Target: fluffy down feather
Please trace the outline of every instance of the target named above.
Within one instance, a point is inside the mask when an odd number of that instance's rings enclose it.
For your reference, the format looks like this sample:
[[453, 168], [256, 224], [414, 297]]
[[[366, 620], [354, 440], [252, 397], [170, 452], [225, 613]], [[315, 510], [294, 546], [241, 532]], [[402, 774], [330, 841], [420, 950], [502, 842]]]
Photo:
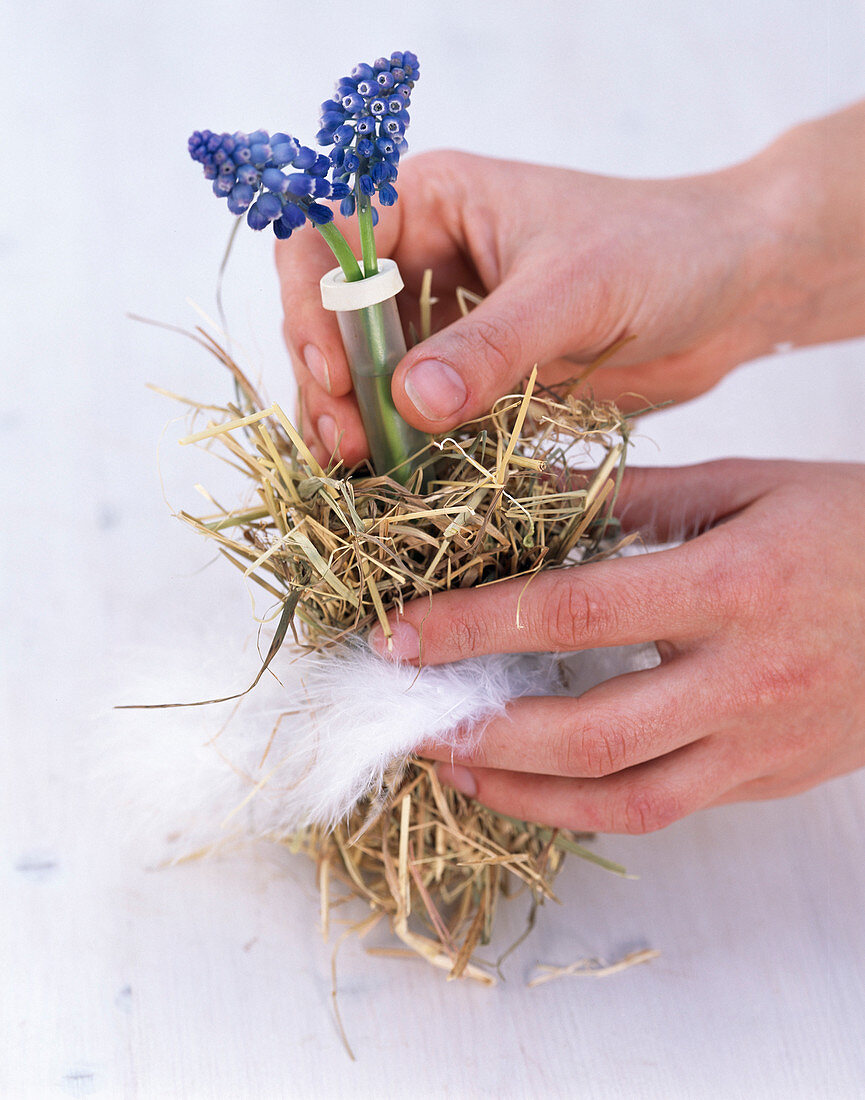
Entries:
[[527, 694], [574, 694], [616, 672], [657, 662], [642, 650], [598, 651], [607, 667], [593, 669], [593, 654], [578, 654], [579, 683], [574, 679], [573, 658], [546, 655], [502, 655], [478, 657], [445, 666], [418, 669], [381, 660], [361, 642], [319, 654], [309, 654], [281, 663], [279, 683], [271, 676], [241, 701], [228, 720], [214, 707], [114, 712], [111, 772], [124, 772], [120, 783], [130, 802], [146, 813], [145, 830], [159, 824], [182, 835], [185, 851], [237, 837], [285, 835], [312, 823], [330, 827], [346, 817], [361, 798], [379, 796], [387, 775], [422, 745], [435, 743], [453, 748], [481, 736], [485, 722], [502, 711], [508, 700]]

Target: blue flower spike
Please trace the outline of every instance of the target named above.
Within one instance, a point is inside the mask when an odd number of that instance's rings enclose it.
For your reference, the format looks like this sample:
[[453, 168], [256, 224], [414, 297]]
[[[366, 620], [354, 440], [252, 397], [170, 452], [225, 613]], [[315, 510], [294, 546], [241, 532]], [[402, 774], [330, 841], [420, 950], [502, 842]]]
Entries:
[[[253, 133], [215, 134], [210, 131], [197, 131], [191, 135], [188, 145], [190, 157], [202, 164], [206, 178], [212, 179], [214, 193], [227, 199], [229, 210], [236, 215], [247, 214], [247, 224], [260, 231], [273, 223], [275, 233], [280, 236], [309, 220], [317, 224], [326, 224], [320, 213], [310, 216], [311, 198], [332, 198], [332, 185], [325, 177], [331, 166], [329, 160], [287, 134], [279, 133], [270, 136], [266, 131], [260, 130]], [[284, 220], [286, 207], [297, 208], [297, 213]], [[293, 168], [299, 171], [286, 174], [282, 168]]]
[[[206, 130], [193, 132], [187, 144], [191, 158], [201, 164], [216, 196], [225, 199], [232, 215], [245, 216], [248, 226], [259, 231], [270, 225], [278, 239], [285, 239], [308, 221], [323, 235], [350, 280], [377, 272], [372, 227], [378, 222], [378, 212], [371, 204], [376, 198], [381, 206], [392, 206], [397, 199], [396, 181], [400, 156], [405, 151], [411, 94], [420, 74], [417, 56], [408, 50], [354, 66], [351, 75], [338, 79], [332, 97], [322, 103], [316, 143], [329, 151], [325, 154], [303, 145], [289, 133], [264, 131], [221, 133]], [[334, 211], [320, 200], [337, 203], [343, 217], [358, 216], [365, 267], [362, 274], [344, 237], [332, 223]]]

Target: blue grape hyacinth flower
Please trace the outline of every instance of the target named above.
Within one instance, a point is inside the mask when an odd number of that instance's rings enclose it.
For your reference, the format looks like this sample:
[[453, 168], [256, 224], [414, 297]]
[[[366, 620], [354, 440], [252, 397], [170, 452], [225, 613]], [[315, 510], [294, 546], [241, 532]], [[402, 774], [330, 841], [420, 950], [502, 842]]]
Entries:
[[[195, 131], [188, 140], [189, 155], [202, 166], [216, 196], [225, 199], [229, 211], [258, 232], [270, 226], [281, 241], [309, 222], [322, 237], [337, 260], [347, 284], [379, 274], [374, 228], [380, 215], [373, 203], [390, 208], [398, 199], [396, 183], [401, 155], [405, 152], [411, 95], [419, 76], [418, 58], [408, 50], [355, 66], [350, 76], [339, 79], [332, 97], [322, 104], [317, 142], [329, 152], [319, 152], [286, 133]], [[367, 397], [361, 413], [371, 445], [374, 470], [405, 483], [421, 470], [426, 437], [400, 419], [389, 386], [377, 384], [390, 376], [405, 347], [399, 322], [388, 326], [384, 307], [396, 312], [395, 295], [385, 301], [377, 299], [351, 312], [358, 314], [359, 338], [364, 345], [363, 361], [374, 364], [376, 383], [371, 389], [364, 374]], [[359, 261], [334, 219], [334, 209], [326, 203], [337, 203], [343, 218], [357, 217], [361, 256]]]
[[[331, 169], [330, 159], [303, 145], [292, 136], [282, 133], [269, 134], [264, 129], [248, 134], [240, 132], [218, 134], [205, 130], [193, 132], [188, 141], [189, 156], [203, 165], [205, 177], [213, 180], [213, 193], [226, 199], [229, 210], [236, 215], [246, 214], [249, 226], [257, 231], [272, 225], [277, 236], [284, 239], [307, 220], [319, 225], [332, 221], [333, 211], [314, 200], [344, 197], [347, 192], [343, 185], [335, 191], [327, 176]], [[286, 167], [297, 170], [286, 173]]]
[[[378, 272], [373, 230], [379, 213], [372, 205], [375, 198], [382, 207], [392, 206], [397, 200], [396, 182], [400, 155], [405, 152], [411, 95], [420, 73], [416, 54], [405, 51], [355, 66], [350, 76], [338, 80], [332, 98], [322, 103], [318, 144], [329, 149], [328, 155], [302, 144], [288, 133], [195, 131], [188, 140], [190, 157], [201, 164], [216, 196], [225, 199], [228, 209], [236, 216], [246, 215], [247, 224], [256, 231], [271, 226], [278, 239], [285, 239], [308, 221], [324, 236], [350, 282]], [[363, 272], [343, 236], [333, 224], [334, 213], [326, 201], [338, 202], [341, 215], [359, 217]]]
[[333, 181], [346, 184], [356, 202], [341, 204], [344, 215], [362, 209], [361, 196], [370, 196], [376, 192], [382, 205], [392, 205], [396, 198], [396, 189], [393, 185], [397, 177], [400, 156], [407, 148], [405, 133], [410, 121], [408, 110], [412, 92], [420, 74], [418, 60], [414, 53], [406, 51], [392, 53], [390, 58], [380, 58], [371, 64], [357, 64], [350, 75], [337, 81], [332, 97], [322, 104], [317, 144], [332, 148], [330, 158], [333, 164]]

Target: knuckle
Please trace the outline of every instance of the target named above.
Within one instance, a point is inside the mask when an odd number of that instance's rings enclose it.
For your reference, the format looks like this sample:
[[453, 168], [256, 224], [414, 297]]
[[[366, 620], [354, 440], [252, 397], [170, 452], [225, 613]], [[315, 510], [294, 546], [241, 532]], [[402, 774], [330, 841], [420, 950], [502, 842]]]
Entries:
[[[453, 149], [437, 149], [415, 153], [405, 164], [404, 169], [414, 177], [427, 180], [431, 177], [446, 176], [454, 174], [454, 164], [469, 155]], [[401, 164], [401, 172], [404, 170]]]
[[704, 553], [695, 578], [695, 598], [725, 621], [743, 621], [765, 618], [767, 608], [776, 607], [789, 579], [783, 562], [775, 547], [761, 544], [760, 551], [755, 553], [753, 543], [743, 543], [732, 526], [722, 525], [712, 528], [711, 552]]
[[481, 644], [483, 637], [483, 632], [477, 618], [464, 612], [451, 612], [448, 618], [447, 629], [449, 648], [457, 656], [470, 656], [481, 651]]
[[553, 763], [562, 775], [569, 775], [587, 779], [600, 779], [628, 767], [631, 743], [631, 739], [622, 724], [605, 715], [596, 722], [583, 722], [579, 726], [563, 730], [557, 743]]
[[628, 758], [629, 740], [623, 730], [607, 726], [602, 734], [592, 734], [583, 738], [580, 745], [581, 760], [584, 776], [592, 778], [600, 778], [614, 774], [628, 766]]
[[725, 555], [706, 563], [706, 567], [697, 574], [694, 595], [694, 600], [700, 600], [709, 611], [727, 618], [737, 613], [737, 608], [742, 604], [743, 590], [741, 583], [737, 584], [734, 578], [737, 571], [733, 558]]
[[815, 682], [814, 670], [804, 656], [791, 657], [775, 654], [768, 657], [764, 655], [750, 664], [747, 675], [736, 694], [737, 711], [741, 713], [751, 713], [757, 710], [763, 711], [780, 706], [794, 704], [806, 697]]
[[547, 638], [552, 649], [562, 650], [584, 648], [586, 644], [608, 635], [615, 625], [615, 616], [609, 603], [597, 588], [587, 585], [571, 574], [564, 580], [552, 585], [549, 592], [540, 604], [539, 611], [542, 620], [538, 625], [540, 634]]
[[510, 322], [502, 318], [496, 318], [495, 322], [482, 318], [473, 318], [464, 335], [467, 355], [471, 359], [486, 363], [493, 379], [509, 378], [515, 365], [521, 364], [521, 340], [517, 328]]
[[687, 595], [688, 609], [698, 613], [701, 621], [726, 622], [739, 614], [743, 601], [742, 567], [739, 561], [739, 548], [729, 529], [715, 528], [713, 532], [713, 544], [710, 552], [699, 540], [689, 543], [691, 574]]
[[453, 211], [461, 206], [464, 200], [462, 189], [465, 180], [471, 177], [473, 156], [464, 152], [450, 149], [439, 149], [412, 154], [399, 169], [402, 182], [401, 195], [406, 196], [411, 194], [412, 198], [430, 218], [445, 223], [453, 216]]
[[553, 746], [551, 764], [557, 774], [582, 778], [601, 778], [621, 771], [630, 765], [633, 741], [630, 728], [610, 714], [598, 714], [594, 720], [571, 724], [562, 729]]
[[677, 820], [683, 816], [679, 801], [672, 793], [657, 787], [653, 788], [637, 784], [630, 787], [624, 794], [618, 814], [615, 815], [616, 825], [615, 831], [635, 835], [643, 835], [663, 828]]
[[560, 732], [553, 745], [551, 755], [551, 765], [555, 774], [574, 777], [584, 774], [584, 760], [583, 739], [579, 731], [567, 727]]

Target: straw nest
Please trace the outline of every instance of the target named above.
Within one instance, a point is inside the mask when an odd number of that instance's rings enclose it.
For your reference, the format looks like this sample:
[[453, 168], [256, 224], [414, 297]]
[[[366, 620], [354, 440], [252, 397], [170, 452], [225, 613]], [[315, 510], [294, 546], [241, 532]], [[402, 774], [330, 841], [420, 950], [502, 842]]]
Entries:
[[[299, 647], [321, 649], [378, 624], [389, 635], [387, 612], [413, 599], [451, 588], [494, 584], [507, 578], [524, 577], [527, 585], [539, 570], [605, 557], [622, 546], [611, 510], [624, 466], [630, 422], [614, 405], [540, 388], [534, 372], [522, 393], [501, 398], [488, 416], [430, 442], [409, 485], [342, 469], [337, 461], [322, 469], [278, 404], [266, 404], [235, 361], [202, 327], [194, 335], [234, 376], [238, 400], [219, 409], [206, 405], [209, 424], [183, 440], [216, 451], [250, 480], [246, 506], [206, 516], [179, 513], [272, 601], [275, 632], [256, 684], [291, 630]], [[316, 828], [279, 841], [317, 861], [324, 928], [334, 907], [355, 896], [367, 902], [372, 913], [352, 929], [361, 933], [383, 917], [404, 946], [390, 953], [417, 953], [453, 977], [467, 976], [492, 984], [496, 967], [478, 960], [477, 948], [489, 942], [498, 899], [520, 893], [531, 896], [530, 926], [538, 903], [553, 896], [552, 883], [568, 852], [620, 873], [624, 870], [583, 847], [573, 835], [501, 816], [440, 785], [433, 767], [420, 759], [397, 769], [383, 805], [360, 805], [350, 820], [328, 834]]]

